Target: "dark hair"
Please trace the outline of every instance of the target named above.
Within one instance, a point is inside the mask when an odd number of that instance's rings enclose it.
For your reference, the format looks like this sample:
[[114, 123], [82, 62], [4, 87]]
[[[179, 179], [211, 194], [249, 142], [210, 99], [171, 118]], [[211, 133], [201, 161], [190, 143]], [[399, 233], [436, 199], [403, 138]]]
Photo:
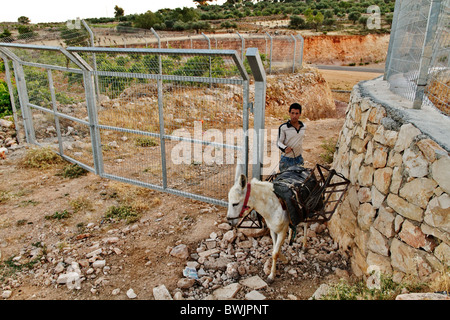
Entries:
[[298, 103], [294, 103], [290, 105], [289, 111], [290, 113], [292, 109], [296, 109], [300, 111], [300, 115], [302, 111], [302, 106]]

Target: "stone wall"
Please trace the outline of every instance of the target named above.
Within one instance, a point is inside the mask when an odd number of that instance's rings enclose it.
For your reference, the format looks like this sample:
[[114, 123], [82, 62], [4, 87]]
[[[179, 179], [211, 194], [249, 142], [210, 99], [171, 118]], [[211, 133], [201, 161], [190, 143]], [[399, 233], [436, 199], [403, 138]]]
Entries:
[[[330, 233], [343, 251], [347, 252], [350, 257], [352, 270], [358, 277], [366, 274], [375, 266], [379, 267], [382, 273], [392, 274], [395, 281], [400, 281], [406, 274], [425, 279], [441, 272], [444, 265], [449, 265], [450, 257], [450, 163], [448, 144], [435, 142], [450, 139], [450, 130], [449, 119], [438, 113], [429, 114], [433, 110], [413, 110], [403, 107], [406, 101], [385, 98], [389, 94], [383, 81], [380, 77], [367, 83], [362, 82], [354, 87], [346, 113], [346, 119], [338, 140], [333, 167], [349, 179], [351, 184], [342, 204], [338, 207], [329, 224]], [[423, 125], [428, 118], [438, 119], [437, 124]], [[431, 136], [436, 126], [441, 126], [440, 133], [435, 137]], [[371, 86], [377, 90], [368, 90]], [[427, 114], [421, 117], [420, 112]]]

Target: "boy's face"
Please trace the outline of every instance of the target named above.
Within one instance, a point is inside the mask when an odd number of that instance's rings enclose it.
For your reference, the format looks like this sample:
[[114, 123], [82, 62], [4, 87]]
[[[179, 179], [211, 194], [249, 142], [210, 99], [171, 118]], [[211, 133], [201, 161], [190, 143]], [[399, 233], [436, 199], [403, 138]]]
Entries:
[[300, 116], [300, 110], [296, 109], [291, 109], [291, 111], [289, 113], [291, 121], [291, 122], [295, 122], [294, 123], [298, 121]]

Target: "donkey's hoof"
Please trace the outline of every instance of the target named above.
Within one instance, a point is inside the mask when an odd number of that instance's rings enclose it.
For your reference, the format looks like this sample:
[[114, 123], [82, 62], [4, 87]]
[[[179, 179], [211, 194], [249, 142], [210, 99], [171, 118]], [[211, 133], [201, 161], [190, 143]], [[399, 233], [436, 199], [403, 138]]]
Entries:
[[272, 284], [274, 281], [274, 277], [270, 276], [267, 278], [267, 283], [270, 284]]

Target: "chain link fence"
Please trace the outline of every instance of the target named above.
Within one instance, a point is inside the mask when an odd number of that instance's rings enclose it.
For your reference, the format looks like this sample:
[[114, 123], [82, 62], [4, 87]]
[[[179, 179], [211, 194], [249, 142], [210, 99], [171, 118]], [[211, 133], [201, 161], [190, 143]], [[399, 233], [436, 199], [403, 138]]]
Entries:
[[119, 47], [128, 48], [165, 48], [188, 49], [203, 49], [236, 50], [243, 61], [245, 60], [245, 53], [247, 48], [258, 48], [266, 71], [268, 74], [294, 72], [302, 68], [304, 38], [300, 35], [286, 35], [274, 33], [232, 33], [214, 34], [158, 31], [120, 26], [113, 28], [91, 28], [83, 20], [79, 29], [74, 29], [46, 31], [40, 31], [2, 39], [1, 42], [10, 43], [20, 43], [66, 47], [71, 46]]
[[103, 177], [150, 188], [220, 205], [227, 205], [227, 192], [234, 182], [234, 172], [238, 159], [248, 166], [248, 139], [244, 135], [249, 125], [249, 76], [238, 54], [233, 50], [74, 47], [58, 47], [11, 43], [0, 43], [0, 54], [7, 68], [8, 85], [16, 84], [17, 90], [14, 101], [17, 108], [18, 123], [22, 123], [27, 142], [40, 146], [49, 146], [59, 153], [63, 158]]
[[433, 105], [446, 115], [450, 116], [450, 1], [444, 1], [440, 12], [438, 26], [436, 32], [436, 37], [433, 46], [433, 53], [429, 70], [429, 77], [425, 91], [426, 96], [423, 102], [429, 105]]
[[450, 78], [449, 67], [450, 43], [449, 32], [450, 0], [396, 0], [390, 43], [386, 63], [385, 79], [389, 82], [391, 91], [413, 102], [413, 108], [419, 109], [424, 105], [434, 106], [445, 114], [449, 115]]

